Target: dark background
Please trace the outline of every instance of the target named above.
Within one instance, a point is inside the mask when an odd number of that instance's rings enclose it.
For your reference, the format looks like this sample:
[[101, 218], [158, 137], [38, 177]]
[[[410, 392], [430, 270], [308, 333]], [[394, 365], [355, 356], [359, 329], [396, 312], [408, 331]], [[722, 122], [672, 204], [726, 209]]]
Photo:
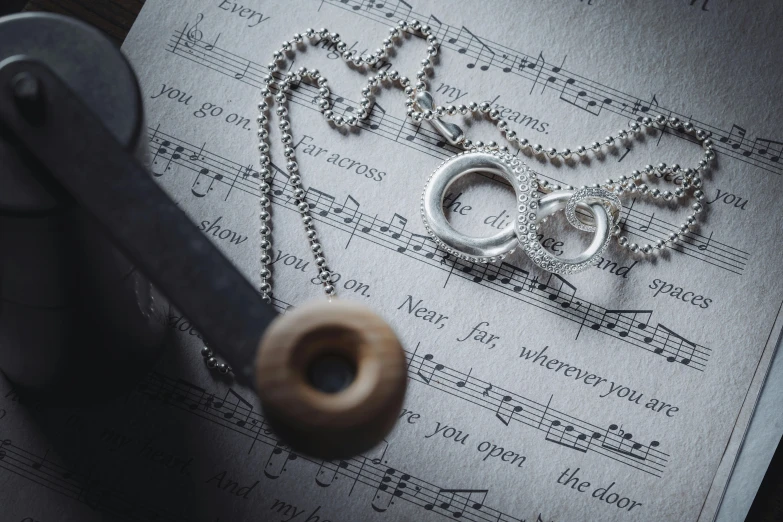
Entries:
[[[76, 17], [94, 25], [101, 29], [119, 44], [123, 41], [145, 0], [0, 0], [0, 16], [24, 10], [35, 10], [56, 12]], [[779, 445], [774, 457], [770, 464], [758, 493], [746, 518], [746, 522], [783, 522], [783, 445]]]

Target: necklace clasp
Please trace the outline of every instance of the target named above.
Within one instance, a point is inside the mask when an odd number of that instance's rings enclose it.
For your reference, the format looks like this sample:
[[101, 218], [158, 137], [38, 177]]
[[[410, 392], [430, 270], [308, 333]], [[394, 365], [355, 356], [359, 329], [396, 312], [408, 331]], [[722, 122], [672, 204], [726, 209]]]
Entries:
[[[446, 140], [450, 144], [455, 146], [460, 144], [465, 138], [463, 130], [455, 124], [441, 121], [438, 117], [433, 117], [429, 122]], [[435, 112], [433, 99], [430, 93], [426, 91], [419, 91], [416, 95], [415, 101], [420, 110], [429, 110]]]

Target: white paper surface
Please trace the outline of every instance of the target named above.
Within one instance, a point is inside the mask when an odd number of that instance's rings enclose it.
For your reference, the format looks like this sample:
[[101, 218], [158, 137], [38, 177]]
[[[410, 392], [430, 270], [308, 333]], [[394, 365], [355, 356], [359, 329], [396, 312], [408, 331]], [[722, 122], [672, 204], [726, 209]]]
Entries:
[[[382, 447], [347, 462], [323, 463], [292, 454], [264, 426], [253, 392], [215, 380], [202, 364], [197, 332], [173, 311], [172, 326], [181, 332], [180, 343], [129, 396], [101, 410], [87, 409], [62, 413], [60, 437], [83, 440], [90, 457], [76, 465], [58, 456], [57, 443], [34, 423], [36, 414], [4, 392], [2, 490], [11, 520], [99, 520], [108, 513], [117, 519], [326, 521], [425, 520], [713, 520], [778, 337], [783, 285], [779, 260], [781, 172], [780, 35], [775, 24], [782, 8], [771, 2], [743, 5], [723, 1], [611, 4], [597, 0], [524, 3], [300, 1], [287, 3], [148, 0], [123, 48], [141, 79], [156, 179], [254, 282], [258, 271], [255, 105], [267, 62], [280, 43], [308, 27], [335, 30], [359, 51], [376, 48], [395, 19], [415, 17], [432, 25], [444, 46], [429, 88], [438, 104], [491, 100], [518, 133], [546, 146], [575, 148], [612, 133], [646, 112], [677, 115], [713, 132], [719, 163], [706, 180], [706, 218], [677, 251], [650, 262], [612, 246], [600, 267], [565, 279], [540, 271], [519, 252], [490, 268], [451, 261], [428, 240], [417, 212], [425, 177], [454, 150], [441, 148], [433, 128], [406, 123], [400, 90], [379, 92], [371, 120], [360, 133], [336, 132], [315, 109], [313, 85], [302, 85], [290, 97], [289, 109], [300, 168], [330, 267], [340, 275], [337, 295], [369, 305], [392, 324], [410, 354], [410, 384], [403, 417]], [[305, 237], [282, 171], [273, 182], [273, 264], [276, 304], [282, 308], [322, 297]], [[692, 166], [700, 156], [699, 147], [669, 134], [649, 136], [586, 164], [556, 166], [522, 155], [544, 177], [575, 185], [599, 182], [660, 161]], [[513, 219], [513, 199], [496, 182], [455, 186], [450, 215], [461, 228], [487, 234]], [[297, 55], [292, 67], [317, 67], [328, 79], [339, 110], [355, 105], [365, 79], [320, 45]], [[625, 204], [625, 227], [639, 243], [659, 238], [687, 213], [641, 200]], [[408, 39], [390, 60], [401, 73], [413, 77], [426, 47], [420, 39]], [[472, 139], [503, 139], [492, 126], [456, 119]], [[272, 162], [282, 163], [278, 134], [272, 131]], [[556, 253], [568, 247], [549, 240]]]

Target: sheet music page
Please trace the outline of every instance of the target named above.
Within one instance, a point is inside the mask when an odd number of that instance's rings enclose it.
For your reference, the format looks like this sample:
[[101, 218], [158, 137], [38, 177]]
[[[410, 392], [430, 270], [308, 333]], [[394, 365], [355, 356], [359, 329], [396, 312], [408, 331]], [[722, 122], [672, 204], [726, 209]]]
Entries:
[[[3, 380], [0, 408], [0, 480], [5, 520], [156, 520], [321, 522], [454, 519], [478, 521], [712, 521], [781, 330], [783, 267], [780, 262], [783, 133], [779, 127], [783, 37], [777, 27], [783, 7], [774, 2], [561, 0], [549, 2], [442, 2], [423, 0], [306, 0], [281, 3], [255, 0], [148, 0], [123, 47], [139, 77], [146, 107], [152, 176], [252, 281], [259, 283], [257, 104], [272, 53], [296, 32], [324, 27], [339, 33], [350, 49], [363, 52], [377, 48], [396, 20], [414, 18], [431, 25], [442, 46], [428, 89], [439, 106], [489, 100], [520, 136], [559, 149], [597, 141], [645, 115], [676, 116], [710, 132], [719, 158], [705, 181], [704, 218], [672, 251], [651, 260], [611, 245], [598, 267], [566, 278], [540, 270], [519, 251], [497, 264], [480, 265], [448, 257], [426, 234], [418, 209], [428, 174], [456, 151], [426, 121], [418, 126], [405, 118], [404, 94], [398, 89], [377, 90], [372, 115], [356, 133], [330, 127], [316, 107], [317, 87], [303, 81], [288, 97], [291, 127], [303, 182], [340, 298], [364, 303], [385, 318], [401, 337], [409, 360], [409, 389], [398, 424], [383, 444], [366, 454], [342, 461], [324, 462], [294, 453], [267, 428], [256, 395], [205, 368], [198, 331], [174, 309], [169, 321], [178, 338], [155, 369], [128, 394], [103, 406], [56, 410], [21, 402], [10, 384]], [[273, 302], [281, 311], [323, 296], [283, 162], [276, 117], [271, 117]], [[591, 161], [556, 164], [518, 153], [544, 179], [565, 185], [597, 184], [658, 162], [695, 166], [702, 149], [676, 132], [646, 134]], [[452, 224], [475, 235], [490, 235], [515, 220], [514, 194], [494, 177], [475, 175], [455, 184], [446, 200]], [[285, 68], [317, 68], [328, 78], [337, 114], [354, 114], [368, 74], [347, 66], [329, 41], [300, 50]], [[656, 199], [625, 197], [621, 225], [634, 242], [655, 242], [683, 221], [688, 210]], [[411, 37], [375, 69], [394, 69], [413, 79], [427, 48], [423, 39]], [[576, 253], [584, 236], [569, 234], [561, 217], [542, 227], [542, 244], [558, 256]], [[490, 122], [449, 117], [474, 140], [504, 140]]]

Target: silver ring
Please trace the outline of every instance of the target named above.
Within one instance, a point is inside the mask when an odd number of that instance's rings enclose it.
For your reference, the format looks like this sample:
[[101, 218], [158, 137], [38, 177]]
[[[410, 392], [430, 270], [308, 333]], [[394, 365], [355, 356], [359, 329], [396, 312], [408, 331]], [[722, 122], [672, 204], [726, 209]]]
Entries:
[[559, 210], [565, 209], [576, 192], [571, 190], [562, 190], [553, 192], [542, 197], [539, 202], [539, 207], [536, 213], [520, 213], [516, 228], [518, 240], [528, 255], [535, 264], [548, 271], [564, 275], [577, 273], [595, 265], [603, 254], [610, 240], [610, 218], [606, 207], [601, 203], [591, 203], [584, 206], [592, 215], [595, 227], [595, 234], [593, 240], [586, 250], [574, 258], [566, 259], [558, 258], [543, 247], [538, 239], [539, 222]]
[[459, 154], [442, 163], [432, 174], [428, 180], [422, 196], [421, 209], [425, 227], [436, 242], [449, 253], [463, 259], [483, 263], [501, 260], [517, 246], [515, 227], [511, 224], [494, 235], [482, 237], [473, 237], [459, 232], [451, 226], [444, 214], [443, 201], [449, 187], [459, 178], [473, 172], [488, 172], [502, 176], [511, 184], [514, 189], [518, 205], [537, 207], [539, 195], [536, 190], [538, 186], [536, 176], [526, 165], [510, 154], [495, 150], [481, 148]]
[[592, 219], [576, 215], [576, 208], [586, 209], [586, 206], [593, 203], [599, 203], [603, 205], [611, 219], [610, 227], [615, 225], [619, 220], [622, 209], [622, 204], [617, 194], [603, 188], [597, 187], [584, 187], [575, 191], [573, 195], [568, 202], [565, 211], [566, 218], [571, 225], [580, 230], [591, 232], [596, 230]]

